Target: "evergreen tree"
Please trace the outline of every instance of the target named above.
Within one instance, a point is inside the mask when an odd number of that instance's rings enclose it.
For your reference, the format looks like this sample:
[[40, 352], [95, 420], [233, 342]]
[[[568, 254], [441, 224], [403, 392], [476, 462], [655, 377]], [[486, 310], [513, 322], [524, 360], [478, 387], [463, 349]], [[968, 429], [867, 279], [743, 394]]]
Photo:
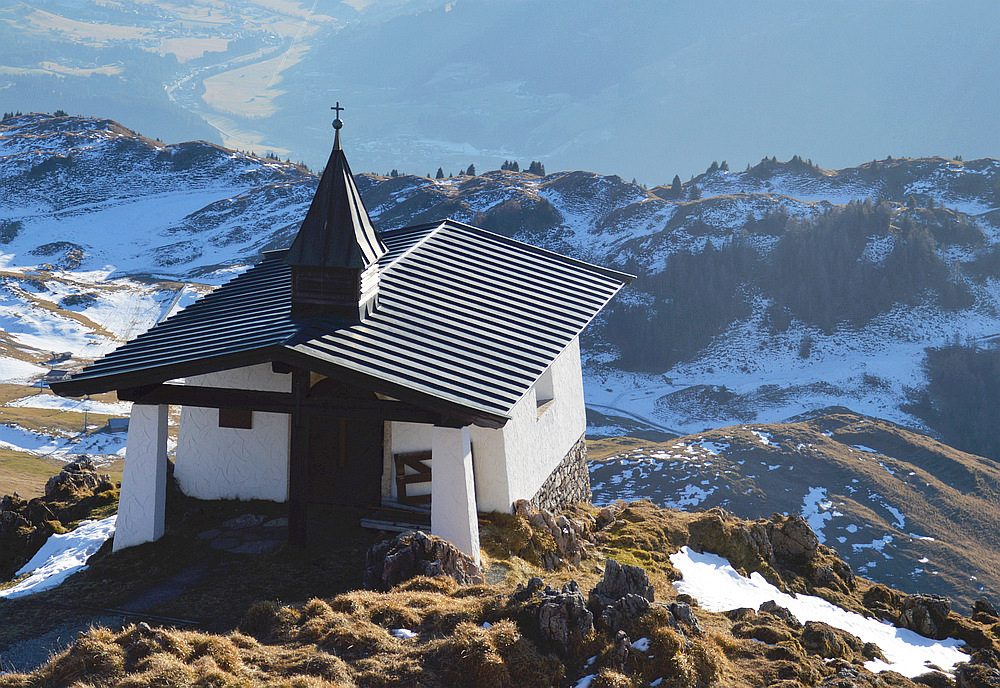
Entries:
[[723, 160], [719, 167], [720, 170], [723, 171], [728, 172], [730, 168], [726, 160]]
[[679, 198], [682, 194], [683, 186], [679, 175], [675, 174], [671, 186], [671, 191], [674, 196]]
[[546, 172], [542, 163], [538, 161], [532, 161], [529, 166], [528, 171], [531, 175], [532, 174], [539, 176], [545, 176]]
[[442, 167], [439, 167], [435, 176], [436, 179], [443, 179], [445, 175], [444, 174]]
[[470, 164], [467, 169], [465, 173], [467, 175], [472, 177], [476, 176], [476, 170], [474, 164]]
[[514, 172], [519, 172], [519, 165], [517, 161], [511, 161], [509, 169]]
[[706, 174], [712, 174], [716, 172], [720, 169], [719, 163], [717, 161], [713, 161], [706, 171]]

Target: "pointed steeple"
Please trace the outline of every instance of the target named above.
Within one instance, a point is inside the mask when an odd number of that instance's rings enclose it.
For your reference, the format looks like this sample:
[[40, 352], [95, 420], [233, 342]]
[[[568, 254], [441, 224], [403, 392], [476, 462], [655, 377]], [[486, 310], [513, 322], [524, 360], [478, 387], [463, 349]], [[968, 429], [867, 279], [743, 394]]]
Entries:
[[332, 123], [336, 131], [334, 146], [307, 214], [285, 258], [285, 262], [293, 268], [293, 306], [300, 311], [331, 313], [347, 317], [362, 318], [375, 308], [378, 288], [378, 260], [386, 251], [368, 216], [340, 143], [340, 128], [344, 125], [339, 116], [339, 101], [336, 108], [338, 116]]

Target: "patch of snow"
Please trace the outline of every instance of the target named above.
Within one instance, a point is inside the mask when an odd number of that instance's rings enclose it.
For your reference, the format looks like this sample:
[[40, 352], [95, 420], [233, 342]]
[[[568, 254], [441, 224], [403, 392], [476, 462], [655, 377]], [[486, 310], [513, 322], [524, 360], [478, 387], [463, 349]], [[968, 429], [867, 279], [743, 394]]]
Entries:
[[410, 639], [414, 638], [418, 635], [411, 630], [403, 628], [399, 628], [395, 629], [392, 629], [391, 633], [394, 637], [402, 639]]
[[690, 595], [698, 600], [700, 606], [714, 612], [723, 612], [742, 607], [757, 608], [765, 601], [773, 601], [786, 608], [802, 622], [811, 621], [823, 622], [857, 636], [863, 642], [871, 642], [879, 647], [886, 659], [866, 662], [865, 667], [874, 672], [891, 670], [912, 678], [929, 671], [929, 664], [937, 665], [946, 671], [953, 671], [956, 664], [968, 660], [968, 656], [958, 649], [963, 643], [951, 638], [939, 641], [928, 639], [913, 632], [842, 609], [820, 598], [807, 595], [792, 596], [780, 591], [755, 572], [748, 578], [741, 577], [725, 559], [716, 555], [696, 553], [686, 546], [670, 557], [673, 565], [681, 571], [683, 578], [673, 584], [678, 592]]
[[112, 403], [74, 398], [67, 398], [49, 394], [36, 394], [9, 402], [6, 406], [47, 409], [55, 409], [80, 413], [88, 412], [116, 416], [125, 416], [129, 414], [131, 409], [131, 402], [122, 402]]
[[646, 652], [649, 650], [651, 643], [650, 638], [642, 637], [632, 643], [632, 648], [641, 652]]
[[56, 587], [73, 574], [86, 568], [86, 561], [110, 538], [114, 535], [116, 515], [97, 521], [83, 521], [75, 530], [68, 533], [52, 535], [26, 565], [17, 571], [15, 575], [19, 577], [27, 573], [31, 575], [13, 587], [0, 591], [0, 597], [15, 598], [29, 595]]
[[826, 539], [823, 530], [827, 521], [831, 520], [833, 516], [828, 510], [834, 505], [827, 498], [827, 492], [825, 488], [817, 487], [811, 487], [803, 499], [803, 505], [801, 514], [807, 521], [822, 545]]

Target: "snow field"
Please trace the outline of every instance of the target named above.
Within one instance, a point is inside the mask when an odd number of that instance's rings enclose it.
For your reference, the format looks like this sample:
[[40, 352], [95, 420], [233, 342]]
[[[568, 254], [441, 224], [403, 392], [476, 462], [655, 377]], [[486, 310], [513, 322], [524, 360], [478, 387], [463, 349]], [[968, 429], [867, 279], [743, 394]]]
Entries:
[[932, 664], [951, 672], [957, 663], [969, 660], [969, 656], [957, 649], [964, 644], [952, 638], [940, 641], [931, 640], [910, 631], [842, 609], [820, 598], [806, 595], [789, 595], [778, 590], [756, 572], [746, 579], [735, 571], [728, 561], [716, 555], [696, 553], [686, 546], [670, 557], [672, 564], [682, 572], [684, 578], [674, 583], [678, 592], [691, 595], [706, 609], [713, 612], [723, 612], [738, 608], [758, 608], [763, 602], [772, 601], [787, 609], [801, 622], [816, 621], [825, 623], [855, 635], [864, 642], [871, 642], [879, 647], [886, 659], [866, 662], [865, 667], [874, 672], [892, 670], [912, 678], [931, 670], [927, 665]]
[[30, 576], [12, 587], [0, 591], [0, 598], [15, 598], [29, 595], [56, 587], [73, 574], [86, 568], [86, 562], [105, 542], [114, 535], [116, 516], [96, 521], [83, 521], [73, 532], [52, 535], [30, 561], [15, 573], [16, 578], [30, 573]]

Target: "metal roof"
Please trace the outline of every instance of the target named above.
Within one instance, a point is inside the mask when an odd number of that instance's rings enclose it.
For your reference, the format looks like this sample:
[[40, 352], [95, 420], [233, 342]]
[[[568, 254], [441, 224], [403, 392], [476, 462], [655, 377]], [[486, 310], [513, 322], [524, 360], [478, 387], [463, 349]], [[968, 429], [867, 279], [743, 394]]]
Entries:
[[52, 384], [57, 394], [78, 395], [159, 383], [174, 378], [263, 361], [283, 361], [342, 378], [411, 403], [427, 403], [500, 423], [559, 353], [576, 337], [631, 276], [578, 261], [452, 220], [385, 232], [378, 310], [360, 322], [347, 323], [330, 317], [292, 318], [291, 269], [285, 262], [286, 252], [270, 252], [260, 264], [61, 383]]

